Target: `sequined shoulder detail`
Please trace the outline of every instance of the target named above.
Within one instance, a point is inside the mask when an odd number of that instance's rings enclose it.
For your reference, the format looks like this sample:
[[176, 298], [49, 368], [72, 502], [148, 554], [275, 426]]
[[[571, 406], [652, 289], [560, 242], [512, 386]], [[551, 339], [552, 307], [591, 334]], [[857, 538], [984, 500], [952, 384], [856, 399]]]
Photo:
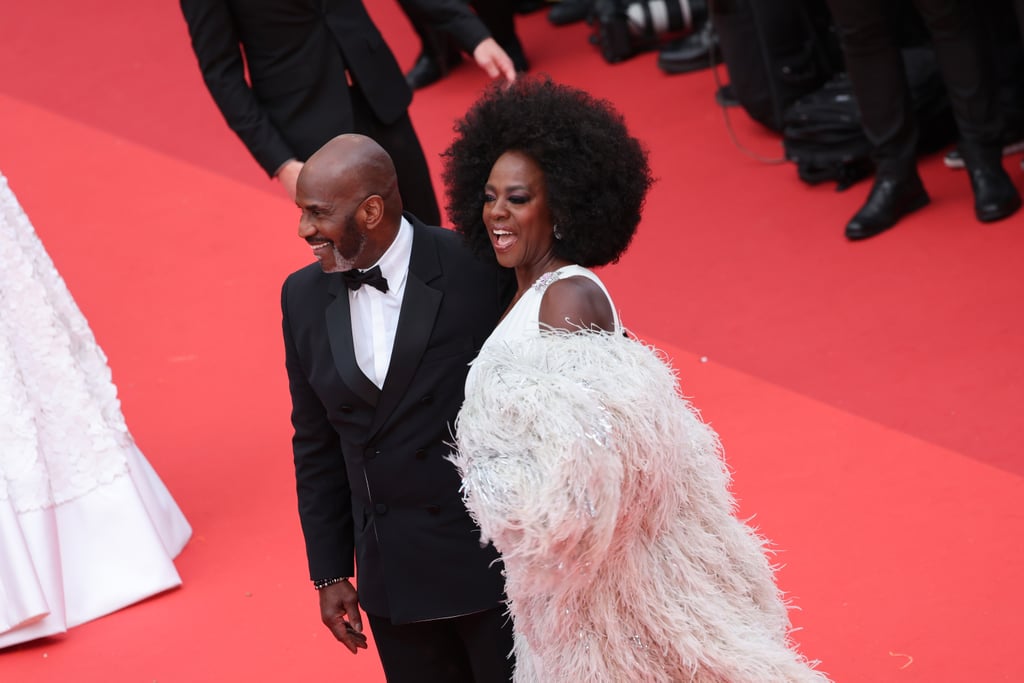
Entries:
[[552, 271], [542, 274], [531, 286], [531, 288], [540, 293], [544, 292], [551, 283], [561, 278], [562, 274], [559, 270]]

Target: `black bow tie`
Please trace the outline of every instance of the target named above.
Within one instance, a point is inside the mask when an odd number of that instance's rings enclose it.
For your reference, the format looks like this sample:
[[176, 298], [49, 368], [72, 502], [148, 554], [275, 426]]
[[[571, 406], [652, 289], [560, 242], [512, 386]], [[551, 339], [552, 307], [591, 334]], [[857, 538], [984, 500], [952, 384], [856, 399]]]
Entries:
[[367, 271], [361, 271], [354, 269], [344, 271], [340, 274], [344, 280], [347, 287], [351, 290], [358, 290], [362, 285], [367, 284], [385, 293], [389, 290], [387, 280], [383, 277], [379, 266], [375, 266]]

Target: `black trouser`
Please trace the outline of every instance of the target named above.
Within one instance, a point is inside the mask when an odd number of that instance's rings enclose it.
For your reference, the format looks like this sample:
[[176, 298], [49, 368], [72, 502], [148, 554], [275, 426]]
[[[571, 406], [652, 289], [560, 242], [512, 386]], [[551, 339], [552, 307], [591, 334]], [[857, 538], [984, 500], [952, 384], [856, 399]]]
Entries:
[[503, 606], [493, 609], [459, 617], [397, 625], [382, 617], [367, 615], [370, 626], [388, 683], [506, 683], [511, 680], [513, 670], [511, 617], [506, 615]]
[[352, 85], [350, 91], [354, 120], [354, 131], [374, 139], [390, 155], [395, 166], [403, 208], [428, 225], [440, 225], [441, 217], [428, 166], [420, 143], [407, 112], [394, 123], [384, 124], [377, 119], [358, 85]]
[[[892, 0], [828, 0], [843, 46], [847, 70], [861, 114], [864, 131], [872, 145], [880, 176], [904, 177], [912, 173], [915, 165], [918, 131], [901, 53], [886, 15], [886, 6]], [[974, 13], [960, 0], [913, 0], [929, 31], [939, 66], [950, 97], [961, 138], [961, 146], [968, 160], [981, 158], [998, 161], [1002, 126], [991, 72], [980, 42]]]
[[[513, 0], [475, 0], [468, 2], [497, 43], [511, 54], [516, 51], [522, 51], [515, 29], [515, 10]], [[414, 4], [404, 0], [398, 1], [422, 43], [422, 49], [435, 59], [445, 59], [448, 51], [459, 52], [460, 48], [451, 37], [432, 28], [429, 19], [418, 11]]]
[[1020, 36], [1022, 41], [1024, 41], [1024, 0], [1015, 0], [1015, 6], [1018, 22], [1020, 29]]

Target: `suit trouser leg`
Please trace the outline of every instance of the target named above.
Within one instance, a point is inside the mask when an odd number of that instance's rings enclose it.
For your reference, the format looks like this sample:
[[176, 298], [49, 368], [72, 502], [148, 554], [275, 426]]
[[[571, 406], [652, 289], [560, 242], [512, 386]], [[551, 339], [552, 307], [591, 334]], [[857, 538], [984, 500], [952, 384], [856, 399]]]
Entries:
[[376, 117], [358, 86], [351, 86], [350, 91], [354, 117], [354, 131], [372, 138], [386, 150], [391, 157], [395, 167], [404, 208], [429, 225], [439, 225], [441, 221], [440, 212], [425, 156], [407, 112], [395, 122], [388, 124], [382, 123]]
[[983, 47], [977, 14], [964, 5], [963, 0], [915, 0], [915, 4], [925, 21], [931, 35], [937, 59], [951, 102], [961, 138], [961, 144], [989, 152], [989, 162], [998, 160], [1003, 123], [997, 100], [998, 96], [992, 67]]
[[386, 618], [372, 615], [367, 616], [388, 683], [506, 683], [512, 679], [512, 661], [508, 656], [512, 648], [512, 631], [509, 617], [505, 615], [502, 607], [453, 618], [396, 625]]
[[[829, 0], [846, 57], [847, 70], [861, 112], [864, 131], [873, 146], [879, 174], [902, 177], [910, 173], [915, 164], [918, 130], [901, 54], [885, 15], [883, 0]], [[951, 101], [963, 144], [986, 156], [998, 150], [1002, 126], [992, 74], [981, 46], [975, 15], [967, 10], [961, 0], [915, 0], [915, 6], [924, 19], [931, 35], [937, 58]]]
[[511, 616], [507, 614], [504, 606], [458, 618], [456, 624], [462, 641], [465, 645], [468, 653], [474, 681], [480, 683], [493, 681], [497, 683], [511, 680], [514, 667], [514, 660], [511, 655], [513, 647], [513, 628]]
[[446, 73], [449, 65], [457, 63], [461, 58], [461, 50], [454, 40], [446, 33], [433, 28], [428, 17], [421, 13], [416, 4], [405, 0], [399, 0], [399, 4], [421, 42], [421, 53], [425, 54], [434, 60], [440, 69]]
[[517, 70], [524, 71], [528, 68], [528, 62], [515, 28], [515, 10], [513, 0], [472, 0], [471, 5], [494, 39], [512, 58]]
[[[517, 70], [526, 70], [528, 66], [523, 49], [515, 29], [515, 10], [512, 0], [472, 0], [469, 4], [495, 40], [509, 55], [513, 60]], [[421, 51], [436, 62], [442, 74], [446, 74], [449, 66], [460, 61], [462, 52], [455, 39], [446, 33], [432, 27], [428, 18], [417, 9], [416, 5], [408, 0], [399, 0], [400, 5], [421, 42]]]
[[[1024, 0], [1015, 0], [1014, 7], [1019, 29], [1019, 35], [1022, 42], [1024, 42]], [[1022, 83], [1024, 81], [1024, 74], [1019, 74]]]
[[828, 0], [838, 30], [844, 53], [847, 73], [860, 111], [864, 133], [872, 145], [879, 176], [902, 178], [914, 174], [918, 130], [901, 52], [897, 45], [883, 7], [884, 0]]

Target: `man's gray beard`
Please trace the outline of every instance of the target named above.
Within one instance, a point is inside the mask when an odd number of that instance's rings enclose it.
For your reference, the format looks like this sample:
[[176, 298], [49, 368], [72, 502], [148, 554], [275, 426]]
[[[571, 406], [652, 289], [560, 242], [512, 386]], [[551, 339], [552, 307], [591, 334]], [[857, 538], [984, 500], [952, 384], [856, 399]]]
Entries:
[[343, 257], [336, 245], [332, 244], [332, 248], [334, 259], [334, 266], [329, 270], [323, 271], [330, 273], [342, 272], [354, 269], [354, 259], [350, 260]]

